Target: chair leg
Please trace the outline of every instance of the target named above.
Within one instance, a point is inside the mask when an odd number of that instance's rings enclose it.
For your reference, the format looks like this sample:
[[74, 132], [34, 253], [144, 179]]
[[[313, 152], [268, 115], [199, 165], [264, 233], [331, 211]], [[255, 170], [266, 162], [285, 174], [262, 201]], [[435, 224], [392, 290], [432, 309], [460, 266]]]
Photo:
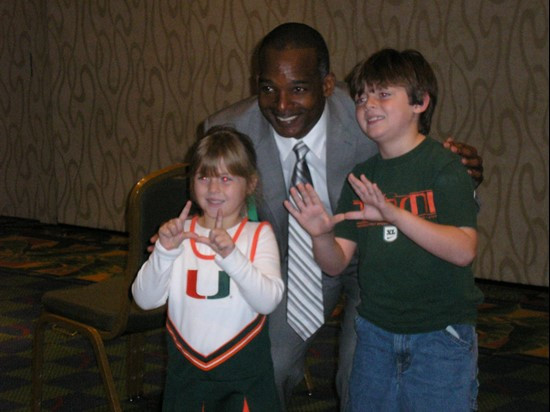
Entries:
[[307, 390], [309, 396], [312, 396], [314, 387], [312, 376], [306, 359], [306, 362], [304, 372], [304, 377]]
[[33, 362], [33, 411], [40, 411], [41, 398], [43, 357], [44, 347], [44, 327], [49, 323], [58, 326], [58, 330], [63, 329], [75, 330], [88, 339], [93, 348], [97, 363], [102, 379], [111, 412], [122, 412], [121, 406], [110, 366], [101, 335], [96, 329], [84, 324], [62, 317], [49, 313], [44, 313], [40, 318], [35, 329], [35, 354]]
[[118, 394], [116, 390], [112, 373], [108, 359], [102, 339], [96, 329], [85, 327], [87, 330], [85, 333], [92, 343], [96, 357], [97, 362], [100, 370], [104, 386], [109, 402], [109, 407], [112, 412], [122, 412]]
[[135, 333], [127, 336], [126, 372], [126, 391], [130, 401], [138, 400], [143, 394], [144, 361], [144, 357], [145, 333]]

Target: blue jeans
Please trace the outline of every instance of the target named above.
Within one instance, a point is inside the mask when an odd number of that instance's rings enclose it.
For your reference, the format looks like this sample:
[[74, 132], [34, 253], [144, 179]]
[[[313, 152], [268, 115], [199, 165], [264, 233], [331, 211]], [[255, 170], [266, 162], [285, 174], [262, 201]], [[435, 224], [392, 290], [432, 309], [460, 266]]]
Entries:
[[478, 389], [477, 374], [477, 361], [478, 355], [477, 336], [473, 325], [450, 325], [445, 329], [433, 332], [417, 334], [395, 334], [386, 331], [358, 316], [356, 320], [357, 343], [349, 386], [350, 399], [348, 405], [348, 412], [360, 412], [371, 411], [382, 412], [405, 411], [466, 411], [477, 410], [476, 402]]

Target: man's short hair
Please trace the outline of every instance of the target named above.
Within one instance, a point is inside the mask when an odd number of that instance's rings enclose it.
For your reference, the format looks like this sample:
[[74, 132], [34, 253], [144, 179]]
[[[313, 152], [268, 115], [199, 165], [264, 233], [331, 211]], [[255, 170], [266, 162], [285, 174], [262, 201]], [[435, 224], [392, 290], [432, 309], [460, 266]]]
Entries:
[[315, 49], [317, 58], [317, 66], [322, 78], [326, 77], [330, 72], [330, 62], [328, 48], [321, 34], [316, 30], [306, 24], [291, 22], [279, 25], [266, 35], [260, 44], [258, 56], [259, 56], [260, 68], [266, 48], [271, 48], [277, 50], [311, 48]]

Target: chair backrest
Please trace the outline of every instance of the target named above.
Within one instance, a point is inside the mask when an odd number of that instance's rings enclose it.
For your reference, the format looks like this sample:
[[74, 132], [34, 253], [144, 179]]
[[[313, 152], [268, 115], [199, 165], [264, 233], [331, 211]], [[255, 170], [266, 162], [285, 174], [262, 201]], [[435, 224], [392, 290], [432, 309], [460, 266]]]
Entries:
[[185, 204], [190, 198], [188, 172], [188, 165], [184, 163], [178, 163], [159, 170], [148, 175], [135, 184], [129, 196], [127, 206], [127, 230], [129, 234], [129, 246], [126, 270], [126, 278], [129, 287], [133, 281], [139, 269], [148, 257], [147, 248], [150, 244], [150, 237], [156, 233], [160, 225], [170, 219], [178, 216]]

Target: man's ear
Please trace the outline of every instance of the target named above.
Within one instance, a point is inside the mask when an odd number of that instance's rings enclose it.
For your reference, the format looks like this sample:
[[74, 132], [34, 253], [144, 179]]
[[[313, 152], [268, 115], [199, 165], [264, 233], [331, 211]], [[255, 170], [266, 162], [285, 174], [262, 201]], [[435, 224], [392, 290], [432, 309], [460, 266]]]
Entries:
[[430, 97], [428, 93], [424, 93], [422, 103], [420, 104], [414, 104], [413, 107], [413, 112], [418, 114], [422, 113], [428, 108], [430, 101]]
[[331, 71], [323, 80], [323, 93], [324, 97], [329, 97], [333, 93], [335, 86], [335, 76]]

